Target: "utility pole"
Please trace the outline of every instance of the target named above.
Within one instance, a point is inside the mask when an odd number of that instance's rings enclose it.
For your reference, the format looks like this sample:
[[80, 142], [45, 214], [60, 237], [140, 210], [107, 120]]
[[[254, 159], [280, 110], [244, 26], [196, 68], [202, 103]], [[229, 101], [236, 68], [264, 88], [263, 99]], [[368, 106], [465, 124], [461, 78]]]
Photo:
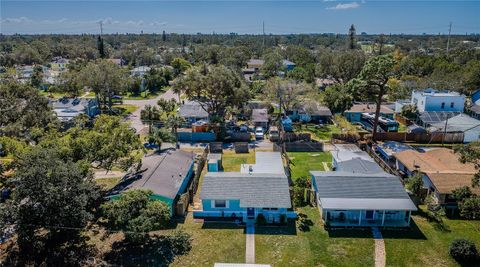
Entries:
[[443, 136], [442, 141], [442, 146], [444, 146], [444, 141], [446, 136], [447, 130], [448, 119], [449, 119], [448, 115], [447, 115], [445, 123]]
[[265, 24], [263, 20], [262, 25], [262, 30], [263, 34], [262, 45], [264, 48], [265, 44]]
[[450, 22], [449, 27], [449, 31], [447, 41], [447, 45], [446, 52], [448, 55], [449, 51], [450, 39], [451, 36], [452, 22]]

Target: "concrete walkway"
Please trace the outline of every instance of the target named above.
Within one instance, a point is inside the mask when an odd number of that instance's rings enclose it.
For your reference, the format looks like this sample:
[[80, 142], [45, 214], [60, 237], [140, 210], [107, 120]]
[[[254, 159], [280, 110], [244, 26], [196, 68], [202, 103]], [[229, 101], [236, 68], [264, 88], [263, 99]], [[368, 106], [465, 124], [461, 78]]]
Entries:
[[247, 222], [246, 227], [246, 263], [249, 264], [254, 264], [255, 262], [255, 248], [254, 229], [254, 222]]
[[385, 267], [386, 265], [386, 256], [385, 245], [383, 237], [381, 233], [377, 227], [372, 227], [372, 233], [375, 243], [375, 267]]

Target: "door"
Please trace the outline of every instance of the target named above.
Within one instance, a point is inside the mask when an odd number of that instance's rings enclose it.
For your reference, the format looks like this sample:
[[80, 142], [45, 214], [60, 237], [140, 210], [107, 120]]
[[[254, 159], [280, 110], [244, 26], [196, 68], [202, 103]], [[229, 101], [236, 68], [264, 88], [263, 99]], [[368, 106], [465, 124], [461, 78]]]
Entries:
[[255, 215], [254, 208], [247, 208], [247, 215], [248, 219], [254, 219], [255, 217]]
[[368, 210], [367, 209], [365, 218], [368, 220], [369, 220], [373, 219], [374, 211], [372, 210]]

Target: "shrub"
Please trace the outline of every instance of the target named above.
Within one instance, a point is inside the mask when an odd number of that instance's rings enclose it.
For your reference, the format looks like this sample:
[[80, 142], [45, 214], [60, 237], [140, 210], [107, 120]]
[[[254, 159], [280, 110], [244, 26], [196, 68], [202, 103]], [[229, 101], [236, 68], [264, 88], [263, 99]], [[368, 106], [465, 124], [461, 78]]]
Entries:
[[465, 218], [468, 219], [476, 220], [480, 219], [480, 197], [474, 196], [472, 197], [464, 199], [461, 203], [460, 201], [459, 205], [460, 215]]
[[177, 230], [179, 231], [175, 231], [173, 235], [169, 236], [169, 239], [172, 252], [176, 255], [186, 254], [185, 253], [191, 250], [191, 243], [192, 239], [190, 234], [185, 232], [182, 230]]
[[471, 241], [463, 239], [457, 239], [453, 241], [452, 241], [449, 252], [452, 257], [459, 262], [472, 262], [476, 260], [478, 256], [478, 252], [476, 247], [474, 243]]
[[263, 225], [267, 224], [267, 221], [264, 215], [262, 214], [258, 214], [257, 217], [256, 221], [257, 225]]

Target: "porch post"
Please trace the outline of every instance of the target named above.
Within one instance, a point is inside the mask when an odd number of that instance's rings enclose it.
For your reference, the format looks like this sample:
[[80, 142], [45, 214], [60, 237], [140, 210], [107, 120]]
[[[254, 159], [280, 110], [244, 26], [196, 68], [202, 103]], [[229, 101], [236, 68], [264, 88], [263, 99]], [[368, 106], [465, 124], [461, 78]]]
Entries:
[[326, 224], [328, 220], [328, 210], [324, 210], [324, 212], [325, 220], [324, 218], [325, 224]]
[[382, 226], [384, 226], [385, 216], [385, 210], [383, 210], [382, 221]]
[[361, 218], [362, 212], [360, 209], [359, 214], [359, 222], [358, 224], [360, 227], [361, 223]]
[[408, 220], [408, 225], [410, 225], [411, 215], [411, 211], [409, 211]]

